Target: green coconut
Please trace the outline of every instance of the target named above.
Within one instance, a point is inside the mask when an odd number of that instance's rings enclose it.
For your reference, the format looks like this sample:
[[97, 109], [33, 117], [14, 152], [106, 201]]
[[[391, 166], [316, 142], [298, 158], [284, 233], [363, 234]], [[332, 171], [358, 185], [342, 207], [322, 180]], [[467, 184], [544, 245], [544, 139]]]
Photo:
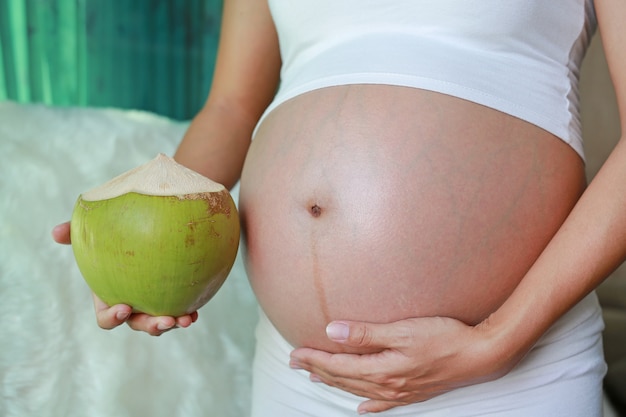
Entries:
[[156, 316], [178, 316], [194, 312], [207, 303], [224, 283], [234, 263], [239, 245], [240, 225], [237, 210], [231, 195], [225, 187], [181, 165], [161, 153], [154, 160], [127, 172], [96, 188], [80, 195], [75, 205], [71, 221], [71, 239], [75, 258], [82, 275], [92, 291], [108, 305], [129, 304], [135, 312], [141, 312]]

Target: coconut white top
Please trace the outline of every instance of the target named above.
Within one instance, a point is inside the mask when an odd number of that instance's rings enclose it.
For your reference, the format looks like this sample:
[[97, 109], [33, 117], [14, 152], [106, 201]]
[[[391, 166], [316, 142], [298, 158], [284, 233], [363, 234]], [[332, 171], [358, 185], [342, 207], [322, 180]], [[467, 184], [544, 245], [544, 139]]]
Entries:
[[180, 196], [192, 194], [224, 191], [225, 187], [178, 163], [172, 158], [160, 153], [151, 161], [124, 173], [116, 177], [102, 185], [82, 194], [82, 199], [88, 201], [98, 201], [117, 197], [132, 192], [146, 195], [163, 196]]

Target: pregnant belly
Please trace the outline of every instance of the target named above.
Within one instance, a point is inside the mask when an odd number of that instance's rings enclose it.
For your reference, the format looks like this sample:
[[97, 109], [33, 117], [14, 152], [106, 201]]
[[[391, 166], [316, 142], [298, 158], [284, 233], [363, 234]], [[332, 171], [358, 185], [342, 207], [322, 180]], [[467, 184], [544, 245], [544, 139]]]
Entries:
[[567, 215], [585, 185], [581, 160], [566, 144], [537, 127], [485, 107], [440, 94], [402, 87], [357, 85], [321, 89], [287, 101], [270, 113], [258, 130], [246, 161], [241, 182], [240, 207], [244, 226], [246, 259], [250, 282], [263, 310], [290, 344], [341, 352], [342, 347], [327, 340], [324, 332], [328, 321], [339, 319], [389, 322], [411, 317], [443, 315], [457, 318], [471, 324], [481, 321], [506, 299]]

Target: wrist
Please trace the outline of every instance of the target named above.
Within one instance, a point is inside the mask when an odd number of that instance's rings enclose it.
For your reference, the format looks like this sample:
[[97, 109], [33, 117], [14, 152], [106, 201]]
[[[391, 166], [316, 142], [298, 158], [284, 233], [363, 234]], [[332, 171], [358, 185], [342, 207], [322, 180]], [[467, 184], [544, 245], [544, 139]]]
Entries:
[[497, 311], [483, 321], [474, 327], [474, 329], [480, 341], [478, 344], [478, 352], [474, 353], [480, 358], [488, 379], [495, 379], [504, 376], [516, 366], [525, 356], [530, 350], [535, 342], [535, 338], [531, 336], [531, 332], [522, 331], [518, 330], [514, 324], [500, 319]]

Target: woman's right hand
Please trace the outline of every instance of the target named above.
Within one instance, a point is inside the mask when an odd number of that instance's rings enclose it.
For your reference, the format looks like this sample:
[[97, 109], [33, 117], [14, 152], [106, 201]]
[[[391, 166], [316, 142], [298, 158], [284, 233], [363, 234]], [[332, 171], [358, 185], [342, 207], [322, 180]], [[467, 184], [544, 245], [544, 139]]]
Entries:
[[[104, 329], [113, 329], [126, 322], [133, 329], [139, 331], [143, 331], [153, 336], [158, 336], [172, 329], [180, 327], [184, 328], [188, 327], [197, 320], [198, 316], [197, 312], [178, 317], [162, 316], [156, 317], [141, 313], [133, 313], [131, 306], [121, 304], [109, 306], [93, 294], [94, 306], [98, 325]], [[66, 222], [58, 225], [52, 230], [52, 236], [55, 241], [60, 244], [71, 244], [70, 231], [70, 223]]]

